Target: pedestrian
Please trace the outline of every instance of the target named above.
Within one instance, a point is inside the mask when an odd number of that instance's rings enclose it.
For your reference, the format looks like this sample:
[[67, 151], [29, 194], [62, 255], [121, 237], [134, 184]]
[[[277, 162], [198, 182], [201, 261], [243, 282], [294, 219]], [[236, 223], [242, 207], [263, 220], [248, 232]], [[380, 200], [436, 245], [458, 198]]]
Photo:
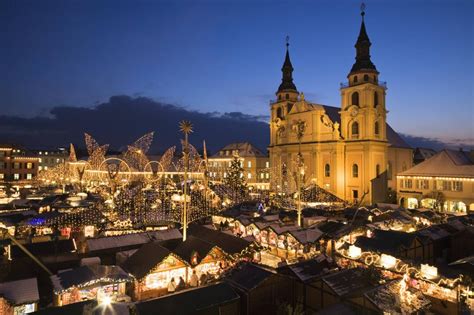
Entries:
[[185, 288], [185, 282], [183, 278], [181, 277], [180, 276], [178, 284], [176, 289], [179, 290], [181, 290]]
[[172, 278], [171, 279], [168, 285], [168, 293], [172, 293], [175, 292], [176, 288], [176, 284], [174, 278], [174, 277]]
[[198, 277], [196, 273], [196, 270], [193, 270], [193, 273], [190, 279], [190, 286], [193, 287], [197, 287], [199, 285], [199, 281]]

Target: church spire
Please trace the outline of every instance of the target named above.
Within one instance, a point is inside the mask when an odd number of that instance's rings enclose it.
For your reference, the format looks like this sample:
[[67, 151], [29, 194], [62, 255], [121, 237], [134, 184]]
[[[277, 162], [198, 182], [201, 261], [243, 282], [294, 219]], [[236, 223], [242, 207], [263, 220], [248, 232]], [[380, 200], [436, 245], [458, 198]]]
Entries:
[[370, 49], [371, 43], [366, 31], [365, 23], [364, 19], [365, 13], [365, 5], [366, 4], [362, 3], [361, 8], [361, 15], [362, 19], [361, 24], [359, 35], [357, 41], [355, 45], [356, 51], [356, 61], [352, 67], [351, 72], [352, 73], [361, 71], [378, 72], [375, 66], [372, 62], [370, 58]]
[[286, 42], [286, 54], [284, 63], [281, 69], [282, 73], [282, 82], [279, 87], [277, 93], [285, 91], [292, 91], [297, 92], [296, 86], [293, 82], [292, 72], [294, 70], [290, 59], [289, 52], [289, 38], [287, 35]]

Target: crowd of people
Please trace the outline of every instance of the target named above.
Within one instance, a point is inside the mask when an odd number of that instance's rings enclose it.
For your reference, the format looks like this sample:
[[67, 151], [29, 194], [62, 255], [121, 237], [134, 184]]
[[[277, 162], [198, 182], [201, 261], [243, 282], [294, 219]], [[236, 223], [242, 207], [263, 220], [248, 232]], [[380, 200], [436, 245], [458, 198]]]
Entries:
[[216, 280], [216, 277], [206, 272], [207, 273], [202, 273], [200, 277], [199, 278], [195, 270], [193, 270], [193, 273], [190, 278], [189, 285], [188, 283], [187, 285], [182, 276], [179, 278], [178, 282], [176, 282], [174, 277], [172, 278], [171, 279], [168, 285], [168, 293], [172, 293], [187, 288], [192, 288], [197, 287], [200, 285], [204, 285], [212, 282]]

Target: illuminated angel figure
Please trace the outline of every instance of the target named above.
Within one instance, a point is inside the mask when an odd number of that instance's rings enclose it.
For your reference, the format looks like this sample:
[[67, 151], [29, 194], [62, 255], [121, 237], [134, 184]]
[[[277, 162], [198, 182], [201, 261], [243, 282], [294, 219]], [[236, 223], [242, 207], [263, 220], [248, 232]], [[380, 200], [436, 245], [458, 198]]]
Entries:
[[101, 164], [105, 159], [105, 155], [109, 147], [109, 145], [108, 144], [100, 146], [99, 145], [96, 140], [89, 135], [90, 134], [85, 133], [85, 141], [89, 157], [88, 161], [92, 168], [93, 169], [98, 169]]
[[131, 145], [127, 146], [127, 151], [123, 154], [123, 158], [132, 169], [139, 171], [143, 171], [146, 165], [149, 161], [146, 155], [150, 148], [153, 138], [154, 132], [151, 132], [144, 135], [137, 140]]

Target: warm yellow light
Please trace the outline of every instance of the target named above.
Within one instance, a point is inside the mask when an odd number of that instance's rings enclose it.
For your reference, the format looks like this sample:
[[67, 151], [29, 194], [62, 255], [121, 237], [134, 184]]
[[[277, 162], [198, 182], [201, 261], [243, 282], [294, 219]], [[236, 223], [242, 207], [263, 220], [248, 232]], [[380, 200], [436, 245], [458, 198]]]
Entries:
[[349, 246], [349, 250], [348, 253], [351, 258], [359, 258], [361, 255], [361, 248], [358, 247], [354, 245], [350, 245], [352, 246]]
[[396, 263], [396, 258], [390, 255], [382, 254], [381, 257], [381, 265], [386, 269], [390, 269], [394, 267]]
[[423, 277], [430, 280], [434, 279], [438, 277], [438, 270], [436, 267], [428, 265], [429, 264], [421, 264], [421, 273]]

